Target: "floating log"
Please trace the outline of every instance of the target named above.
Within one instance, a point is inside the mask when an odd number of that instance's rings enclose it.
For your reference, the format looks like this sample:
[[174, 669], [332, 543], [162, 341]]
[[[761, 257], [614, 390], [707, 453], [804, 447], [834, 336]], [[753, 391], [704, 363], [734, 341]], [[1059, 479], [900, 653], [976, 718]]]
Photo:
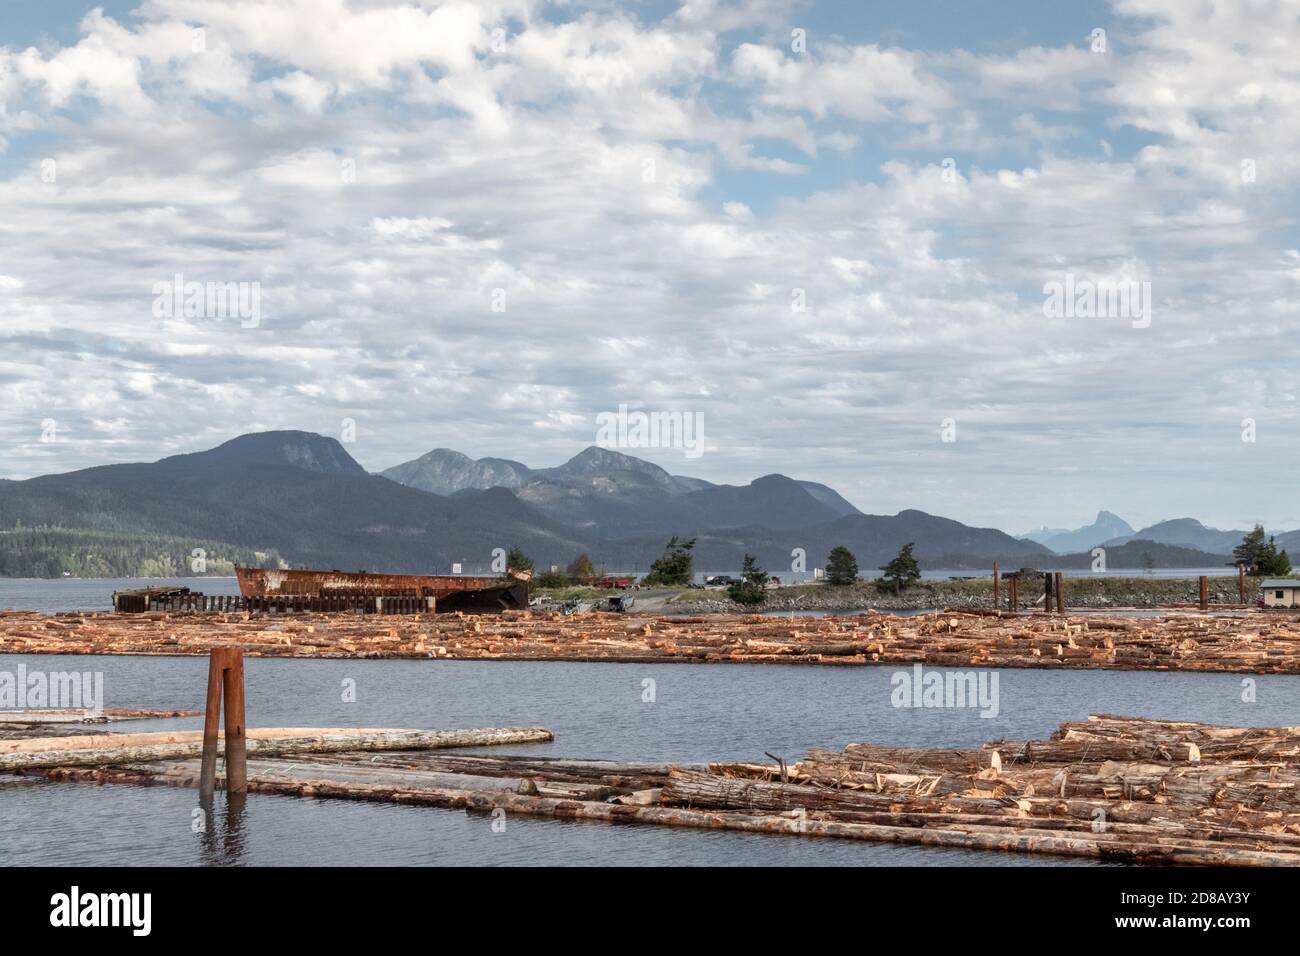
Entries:
[[306, 613], [269, 618], [243, 613], [113, 615], [85, 613], [49, 616], [26, 612], [0, 612], [0, 653], [117, 654], [204, 654], [221, 647], [241, 647], [248, 656], [354, 658], [598, 661], [634, 663], [673, 662], [765, 662], [852, 665], [923, 663], [935, 667], [1095, 668], [1300, 674], [1300, 618], [1258, 611], [1230, 617], [1183, 614], [1129, 618], [1082, 615], [1034, 616], [946, 611], [904, 617], [880, 613], [812, 618], [741, 615], [661, 616], [595, 612], [564, 615], [554, 612], [507, 611], [487, 616], [452, 613], [433, 616], [371, 617]]
[[[1248, 866], [1300, 865], [1300, 757], [1293, 751], [1297, 728], [1239, 728], [1102, 715], [1061, 725], [1048, 741], [992, 741], [980, 749], [926, 749], [854, 743], [839, 752], [815, 747], [801, 763], [682, 766], [514, 755], [488, 756], [386, 749], [404, 744], [403, 732], [391, 732], [374, 755], [357, 744], [376, 731], [354, 731], [343, 751], [290, 760], [271, 756], [272, 746], [250, 761], [249, 792], [376, 801], [569, 818], [1061, 855], [1111, 862]], [[192, 753], [180, 762], [139, 762], [149, 748], [131, 745], [91, 766], [42, 766], [32, 772], [52, 779], [197, 787], [200, 765]], [[284, 735], [286, 731], [253, 731], [249, 750], [259, 747], [261, 734]], [[47, 758], [79, 753], [72, 749], [43, 751]]]
[[[316, 754], [349, 751], [412, 750], [541, 742], [553, 740], [551, 732], [543, 728], [501, 728], [429, 731], [341, 728], [315, 729], [262, 729], [247, 730], [247, 752], [265, 754]], [[54, 767], [91, 766], [183, 759], [202, 755], [203, 731], [184, 732], [50, 737], [0, 741], [0, 771]]]
[[111, 709], [94, 710], [82, 708], [0, 710], [0, 723], [44, 724], [104, 723], [140, 719], [158, 719], [201, 716], [202, 711], [170, 710]]
[[[1151, 833], [1099, 833], [1054, 829], [1026, 831], [999, 826], [937, 820], [938, 826], [920, 826], [905, 816], [891, 815], [892, 824], [858, 822], [800, 808], [787, 813], [759, 813], [742, 811], [535, 796], [503, 790], [407, 786], [333, 779], [285, 779], [264, 775], [251, 768], [247, 788], [252, 793], [412, 804], [487, 812], [499, 809], [512, 813], [619, 823], [632, 823], [911, 844], [1066, 855], [1115, 862], [1250, 866], [1296, 865], [1300, 855], [1285, 848], [1263, 849], [1234, 842], [1217, 842]], [[49, 779], [198, 786], [199, 775], [195, 767], [157, 770], [130, 767], [96, 769], [60, 768], [45, 772]]]

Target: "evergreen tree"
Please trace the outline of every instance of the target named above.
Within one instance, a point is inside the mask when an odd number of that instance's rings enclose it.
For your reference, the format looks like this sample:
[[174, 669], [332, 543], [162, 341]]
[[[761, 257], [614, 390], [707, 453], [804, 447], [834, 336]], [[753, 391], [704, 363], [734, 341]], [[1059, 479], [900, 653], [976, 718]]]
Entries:
[[907, 543], [900, 550], [898, 556], [880, 569], [884, 572], [883, 579], [887, 585], [891, 585], [897, 594], [921, 579], [921, 575], [919, 565], [913, 556], [914, 543]]
[[1265, 531], [1262, 525], [1256, 524], [1252, 530], [1245, 535], [1241, 543], [1233, 551], [1234, 563], [1245, 563], [1247, 573], [1253, 575], [1267, 573], [1262, 566], [1271, 557], [1268, 553], [1269, 543], [1265, 541]]
[[526, 556], [522, 550], [516, 546], [512, 546], [507, 554], [506, 561], [507, 571], [531, 571], [534, 567], [534, 563], [532, 559]]
[[855, 555], [844, 546], [837, 546], [829, 553], [827, 568], [827, 582], [833, 586], [844, 586], [853, 584], [858, 578], [858, 566]]
[[749, 605], [762, 604], [766, 599], [766, 585], [769, 576], [757, 563], [753, 556], [745, 553], [742, 572], [742, 580], [731, 584], [728, 589], [729, 597], [737, 603]]
[[1264, 575], [1281, 576], [1289, 575], [1291, 569], [1291, 565], [1285, 549], [1278, 551], [1274, 538], [1270, 536], [1260, 555], [1258, 565], [1259, 573]]
[[693, 558], [692, 553], [695, 543], [695, 538], [685, 541], [674, 535], [666, 545], [663, 555], [651, 565], [650, 571], [643, 583], [652, 586], [686, 587], [691, 583], [693, 572]]
[[567, 566], [566, 573], [569, 579], [575, 584], [590, 584], [596, 577], [595, 569], [588, 555], [583, 553]]
[[1242, 543], [1233, 550], [1234, 564], [1244, 564], [1249, 575], [1262, 575], [1285, 576], [1291, 573], [1291, 563], [1285, 549], [1278, 550], [1273, 536], [1265, 537], [1265, 529], [1257, 523], [1253, 529], [1244, 536]]

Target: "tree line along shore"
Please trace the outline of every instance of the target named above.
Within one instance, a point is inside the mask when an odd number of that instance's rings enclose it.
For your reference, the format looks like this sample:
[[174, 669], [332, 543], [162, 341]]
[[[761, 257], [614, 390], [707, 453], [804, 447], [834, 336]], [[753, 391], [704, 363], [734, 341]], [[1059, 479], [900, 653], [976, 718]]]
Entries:
[[[827, 554], [824, 578], [812, 583], [782, 586], [747, 553], [738, 576], [728, 579], [724, 590], [694, 587], [693, 551], [696, 540], [674, 536], [639, 584], [644, 587], [679, 591], [657, 601], [656, 610], [706, 611], [769, 610], [857, 610], [873, 608], [895, 610], [1006, 607], [1007, 591], [996, 591], [992, 577], [925, 582], [911, 543], [903, 544], [896, 557], [880, 567], [880, 575], [870, 580], [861, 575], [856, 555], [839, 545]], [[1067, 607], [1098, 608], [1159, 608], [1199, 602], [1199, 580], [1158, 578], [1148, 574], [1126, 577], [1097, 574], [1066, 578], [1063, 595]], [[1264, 576], [1279, 577], [1291, 574], [1290, 557], [1257, 525], [1234, 551], [1232, 556], [1247, 577], [1244, 600], [1238, 576], [1211, 577], [1209, 602], [1218, 605], [1254, 604], [1258, 600], [1259, 582]], [[536, 594], [544, 600], [579, 601], [600, 598], [601, 590], [588, 587], [597, 579], [590, 558], [584, 554], [562, 572], [555, 567], [535, 576]], [[1042, 603], [1044, 589], [1041, 571], [1022, 569], [1017, 608], [1029, 610]], [[509, 552], [510, 567], [533, 570], [533, 562], [516, 547]]]
[[[994, 609], [993, 583], [991, 577], [979, 579], [918, 581], [896, 592], [865, 581], [843, 586], [810, 583], [768, 589], [762, 608], [767, 611], [820, 611], [962, 609]], [[1176, 579], [1139, 576], [1101, 576], [1064, 578], [1065, 605], [1072, 609], [1164, 608], [1197, 605], [1200, 586], [1196, 578]], [[668, 612], [687, 613], [733, 612], [743, 609], [723, 591], [710, 589], [686, 589], [670, 597], [662, 609]], [[1211, 606], [1240, 606], [1237, 576], [1210, 577], [1209, 596]], [[1038, 576], [1021, 583], [1019, 608], [1026, 611], [1041, 608], [1044, 588]], [[1247, 605], [1254, 605], [1259, 595], [1258, 581], [1248, 578], [1246, 584]], [[1005, 580], [998, 591], [998, 607], [1007, 609], [1008, 594]]]

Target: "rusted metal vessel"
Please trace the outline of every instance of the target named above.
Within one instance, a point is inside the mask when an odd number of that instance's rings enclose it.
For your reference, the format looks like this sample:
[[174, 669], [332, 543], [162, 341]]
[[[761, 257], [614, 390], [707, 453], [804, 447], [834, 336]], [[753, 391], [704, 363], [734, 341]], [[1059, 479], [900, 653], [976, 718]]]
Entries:
[[236, 567], [236, 574], [242, 596], [246, 598], [291, 598], [360, 597], [433, 599], [430, 603], [437, 611], [527, 608], [529, 572], [513, 571], [506, 575], [493, 576], [439, 575], [411, 575], [295, 569], [264, 569]]

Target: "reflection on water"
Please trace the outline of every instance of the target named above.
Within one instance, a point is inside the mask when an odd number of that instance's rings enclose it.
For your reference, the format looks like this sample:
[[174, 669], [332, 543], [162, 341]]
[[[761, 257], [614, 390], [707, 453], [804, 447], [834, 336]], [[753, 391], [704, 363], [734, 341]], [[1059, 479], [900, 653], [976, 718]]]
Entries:
[[193, 813], [194, 826], [202, 836], [201, 843], [202, 849], [201, 862], [205, 865], [227, 866], [240, 864], [242, 860], [244, 839], [243, 820], [247, 805], [247, 794], [222, 792], [212, 795], [198, 795], [198, 806]]
[[299, 866], [426, 865], [620, 865], [624, 866], [769, 865], [816, 866], [926, 865], [953, 866], [1059, 865], [1076, 861], [952, 849], [902, 846], [788, 836], [567, 820], [511, 815], [494, 831], [490, 815], [424, 807], [341, 800], [320, 800], [251, 794], [238, 823], [238, 843], [224, 843], [221, 794], [216, 801], [216, 834], [193, 832], [192, 815], [197, 806], [196, 790], [111, 784], [57, 783], [26, 788], [13, 804], [10, 791], [0, 794], [0, 865], [86, 866], [117, 865], [191, 866], [196, 865]]

